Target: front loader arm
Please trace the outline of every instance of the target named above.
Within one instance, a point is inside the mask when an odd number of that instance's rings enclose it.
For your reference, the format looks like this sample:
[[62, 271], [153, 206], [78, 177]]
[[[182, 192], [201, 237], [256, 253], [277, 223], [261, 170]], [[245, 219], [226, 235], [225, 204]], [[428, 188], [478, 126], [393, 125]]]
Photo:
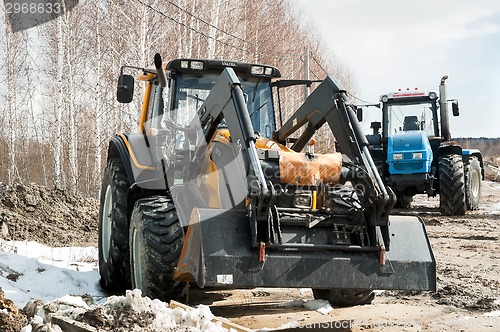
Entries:
[[247, 182], [249, 189], [249, 194], [254, 197], [259, 198], [259, 202], [269, 202], [272, 194], [272, 188], [269, 188], [262, 170], [255, 145], [256, 139], [245, 100], [244, 94], [239, 80], [232, 68], [226, 68], [219, 77], [215, 85], [211, 90], [209, 95], [200, 108], [198, 114], [207, 144], [213, 139], [215, 133], [224, 118], [230, 133], [232, 145], [235, 150], [236, 155], [242, 154], [245, 168], [247, 172]]
[[287, 138], [303, 126], [307, 125], [304, 131], [291, 148], [296, 151], [301, 151], [306, 145], [315, 132], [327, 121], [333, 133], [343, 154], [347, 155], [354, 162], [359, 163], [362, 155], [360, 148], [364, 143], [362, 132], [357, 133], [352, 125], [351, 117], [348, 113], [353, 111], [346, 104], [346, 92], [340, 89], [337, 82], [331, 77], [327, 77], [311, 94], [299, 108], [275, 134], [275, 139], [281, 143], [285, 143]]
[[354, 112], [347, 102], [346, 92], [340, 88], [338, 83], [331, 77], [327, 77], [311, 94], [299, 108], [274, 135], [278, 142], [285, 143], [287, 139], [301, 127], [306, 126], [304, 131], [291, 148], [296, 151], [301, 151], [306, 145], [316, 131], [327, 122], [338, 144], [343, 155], [347, 156], [353, 164], [361, 166], [369, 176], [359, 179], [364, 187], [364, 192], [369, 204], [374, 205], [379, 212], [373, 215], [379, 215], [375, 224], [384, 224], [389, 210], [393, 205], [394, 198], [391, 192], [385, 187], [368, 150], [368, 143], [360, 127]]
[[[244, 181], [248, 187], [247, 196], [246, 213], [249, 218], [251, 232], [251, 242], [254, 247], [261, 245], [263, 241], [268, 242], [270, 237], [265, 229], [271, 229], [271, 206], [275, 199], [276, 193], [273, 186], [267, 182], [259, 160], [255, 144], [256, 139], [240, 81], [232, 68], [225, 68], [202, 105], [198, 111], [198, 115], [206, 144], [212, 141], [218, 128], [224, 119], [230, 134], [230, 139], [236, 162], [242, 161], [243, 165], [238, 166], [244, 171]], [[208, 150], [201, 144], [194, 155], [194, 165], [203, 165], [201, 161], [209, 156], [205, 155]], [[243, 158], [238, 158], [239, 154]]]

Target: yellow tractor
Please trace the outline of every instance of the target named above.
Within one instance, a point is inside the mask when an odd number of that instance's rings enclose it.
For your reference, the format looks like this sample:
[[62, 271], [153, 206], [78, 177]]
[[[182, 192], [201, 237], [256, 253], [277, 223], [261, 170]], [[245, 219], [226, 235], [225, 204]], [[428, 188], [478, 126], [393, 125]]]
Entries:
[[[134, 69], [140, 72], [137, 79], [146, 82], [138, 133], [116, 134], [109, 143], [107, 168], [103, 179], [99, 223], [99, 264], [102, 286], [106, 289], [140, 288], [144, 295], [165, 300], [184, 300], [189, 282], [201, 288], [310, 287], [316, 298], [328, 299], [333, 305], [346, 306], [370, 303], [375, 289], [436, 290], [436, 265], [424, 225], [417, 217], [389, 216], [396, 197], [382, 182], [368, 150], [368, 144], [344, 91], [332, 77], [328, 77], [318, 85], [301, 106], [283, 124], [279, 101], [279, 91], [289, 86], [313, 83], [305, 80], [279, 80], [281, 74], [277, 67], [233, 61], [189, 59], [176, 59], [165, 64], [157, 53], [154, 68], [122, 67], [117, 89], [117, 101], [127, 103], [133, 100], [135, 79], [123, 71]], [[329, 126], [336, 139], [337, 151], [325, 154], [304, 152], [316, 131], [323, 125]]]

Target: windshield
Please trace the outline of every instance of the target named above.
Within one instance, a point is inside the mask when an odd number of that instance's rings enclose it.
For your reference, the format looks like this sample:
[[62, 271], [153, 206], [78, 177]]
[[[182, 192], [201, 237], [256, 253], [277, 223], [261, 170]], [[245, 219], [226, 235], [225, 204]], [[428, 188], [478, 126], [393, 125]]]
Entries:
[[402, 105], [404, 104], [392, 105], [387, 105], [388, 119], [389, 124], [388, 131], [389, 135], [404, 131], [421, 130], [425, 132], [430, 137], [435, 136], [435, 126], [433, 114], [435, 111], [435, 104], [431, 103], [418, 103], [420, 104]]
[[[178, 76], [177, 81], [177, 92], [173, 107], [175, 114], [171, 115], [173, 121], [180, 125], [188, 125], [196, 115], [197, 111], [209, 94], [219, 75], [215, 74], [205, 74], [201, 77], [186, 75]], [[242, 77], [238, 77], [242, 85], [243, 91], [246, 96], [248, 109], [254, 130], [259, 135], [271, 138], [275, 125], [273, 105], [271, 97], [270, 81], [257, 78], [252, 78], [246, 79]]]

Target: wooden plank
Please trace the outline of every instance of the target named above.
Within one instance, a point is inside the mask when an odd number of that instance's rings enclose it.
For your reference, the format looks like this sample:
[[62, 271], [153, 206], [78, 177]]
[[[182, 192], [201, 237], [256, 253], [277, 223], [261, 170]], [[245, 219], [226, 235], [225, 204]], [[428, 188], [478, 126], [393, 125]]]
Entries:
[[[221, 323], [224, 328], [237, 330], [235, 331], [239, 332], [253, 332], [255, 331], [234, 323], [225, 318], [219, 317], [213, 317], [215, 318], [211, 321], [216, 321], [221, 322]], [[181, 308], [185, 310], [193, 310], [193, 308], [189, 306], [179, 302], [172, 300], [171, 299], [169, 306], [171, 308], [177, 308], [177, 307]]]
[[65, 332], [97, 332], [99, 331], [95, 328], [85, 323], [79, 322], [71, 319], [67, 317], [59, 316], [53, 316], [51, 320], [51, 323], [57, 325]]

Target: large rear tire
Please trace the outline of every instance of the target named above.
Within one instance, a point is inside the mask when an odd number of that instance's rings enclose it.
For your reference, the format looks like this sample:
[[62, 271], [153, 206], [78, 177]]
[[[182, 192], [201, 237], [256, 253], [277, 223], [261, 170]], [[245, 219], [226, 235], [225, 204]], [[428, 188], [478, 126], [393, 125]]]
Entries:
[[172, 200], [163, 196], [152, 196], [136, 200], [130, 222], [130, 259], [132, 287], [140, 289], [143, 295], [165, 301], [175, 300], [180, 301], [186, 301], [186, 283], [173, 281], [174, 270], [179, 260], [183, 243], [183, 230]]
[[466, 183], [465, 187], [466, 191], [466, 205], [468, 210], [474, 210], [478, 208], [480, 199], [481, 189], [481, 168], [479, 160], [475, 157], [471, 157], [468, 164], [465, 169], [465, 177]]
[[129, 185], [127, 179], [123, 162], [116, 160], [110, 160], [106, 168], [102, 184], [100, 202], [98, 234], [99, 260], [99, 270], [101, 277], [101, 285], [104, 289], [114, 291], [122, 291], [130, 287], [128, 231], [128, 226], [127, 219], [128, 215], [127, 202], [127, 190]]
[[319, 299], [328, 300], [332, 306], [337, 307], [348, 307], [352, 306], [361, 305], [371, 304], [375, 296], [372, 290], [346, 289], [312, 289], [313, 293], [315, 299]]
[[439, 175], [440, 197], [440, 212], [444, 215], [464, 215], [466, 211], [465, 174], [464, 165], [462, 160], [462, 156], [454, 154], [446, 156], [439, 158]]

